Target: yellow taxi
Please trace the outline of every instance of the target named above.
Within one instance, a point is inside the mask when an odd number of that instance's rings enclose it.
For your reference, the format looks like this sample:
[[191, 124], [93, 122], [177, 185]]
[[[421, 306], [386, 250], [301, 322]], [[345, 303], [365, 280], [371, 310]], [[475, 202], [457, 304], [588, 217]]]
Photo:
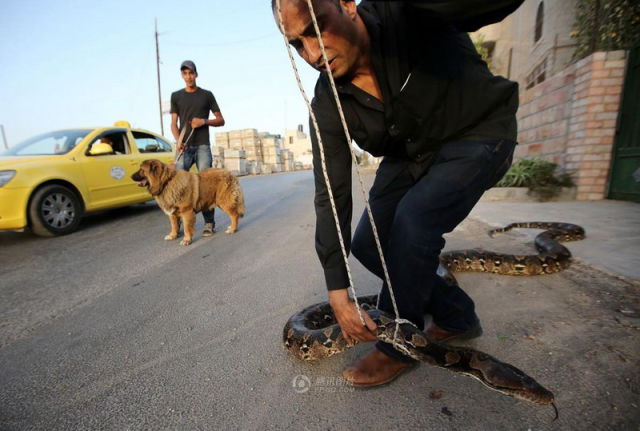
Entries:
[[45, 236], [64, 235], [76, 230], [83, 214], [92, 211], [120, 207], [147, 201], [152, 199], [146, 188], [139, 186], [129, 177], [136, 171], [143, 160], [153, 158], [170, 164], [174, 158], [174, 146], [164, 138], [147, 130], [133, 129], [127, 121], [120, 121], [109, 127], [75, 129], [50, 132], [29, 139], [0, 153], [0, 230], [23, 230], [28, 227], [37, 235]]

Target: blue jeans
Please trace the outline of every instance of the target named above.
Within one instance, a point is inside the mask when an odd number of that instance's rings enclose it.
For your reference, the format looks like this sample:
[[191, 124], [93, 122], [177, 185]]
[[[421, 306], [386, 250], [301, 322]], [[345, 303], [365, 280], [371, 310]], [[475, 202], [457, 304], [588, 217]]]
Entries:
[[[386, 157], [381, 164], [370, 192], [370, 203], [378, 231], [400, 315], [424, 329], [424, 313], [431, 314], [435, 325], [453, 332], [463, 332], [479, 324], [473, 300], [458, 286], [449, 284], [436, 273], [440, 253], [445, 244], [444, 234], [450, 232], [466, 218], [485, 190], [493, 186], [506, 172], [511, 164], [515, 143], [503, 140], [488, 141], [458, 141], [444, 144], [430, 168], [418, 178], [414, 178], [412, 162]], [[354, 233], [351, 249], [354, 256], [369, 270], [384, 280], [384, 275], [368, 216], [365, 211]], [[379, 308], [393, 314], [393, 308], [386, 282], [383, 282]], [[412, 360], [396, 351], [390, 344], [379, 342], [376, 347], [391, 357], [407, 362]]]
[[[212, 153], [209, 145], [198, 145], [196, 146], [188, 146], [176, 162], [175, 168], [189, 171], [195, 163], [199, 172], [212, 167]], [[215, 210], [213, 209], [210, 211], [202, 211], [205, 223], [211, 223], [215, 228], [215, 219], [214, 221]]]

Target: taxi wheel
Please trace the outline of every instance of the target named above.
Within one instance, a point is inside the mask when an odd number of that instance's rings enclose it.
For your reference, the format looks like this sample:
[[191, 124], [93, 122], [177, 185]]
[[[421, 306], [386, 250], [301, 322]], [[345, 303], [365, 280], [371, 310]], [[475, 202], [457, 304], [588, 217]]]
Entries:
[[29, 216], [31, 229], [34, 234], [48, 237], [68, 234], [76, 230], [79, 224], [82, 214], [82, 206], [80, 201], [76, 194], [66, 187], [58, 185], [48, 185], [36, 191], [31, 200], [29, 207]]

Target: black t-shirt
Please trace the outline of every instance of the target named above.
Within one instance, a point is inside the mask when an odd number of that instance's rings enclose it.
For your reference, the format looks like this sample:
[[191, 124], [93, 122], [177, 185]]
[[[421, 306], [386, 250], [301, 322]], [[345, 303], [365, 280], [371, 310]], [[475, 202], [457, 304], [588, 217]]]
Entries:
[[[191, 131], [190, 122], [192, 118], [209, 118], [209, 112], [219, 112], [220, 110], [212, 92], [198, 87], [196, 91], [192, 93], [188, 92], [184, 89], [172, 93], [171, 98], [171, 113], [177, 113], [179, 118], [179, 129], [187, 128], [184, 139], [186, 140]], [[210, 145], [209, 134], [209, 127], [205, 126], [196, 128], [188, 143], [189, 146], [204, 145]]]

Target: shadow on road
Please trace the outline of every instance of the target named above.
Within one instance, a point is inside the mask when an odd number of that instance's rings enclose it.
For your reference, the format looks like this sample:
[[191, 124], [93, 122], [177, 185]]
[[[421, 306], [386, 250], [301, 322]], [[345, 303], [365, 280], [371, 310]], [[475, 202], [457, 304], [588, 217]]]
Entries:
[[[122, 222], [158, 209], [154, 201], [126, 207], [90, 213], [83, 217], [77, 231], [68, 235], [73, 235], [83, 231], [89, 231], [93, 229], [101, 227], [111, 222], [117, 221]], [[25, 245], [37, 241], [46, 240], [47, 238], [38, 236], [32, 233], [28, 228], [23, 232], [14, 232], [12, 231], [0, 232], [0, 243], [4, 246], [19, 244]]]

